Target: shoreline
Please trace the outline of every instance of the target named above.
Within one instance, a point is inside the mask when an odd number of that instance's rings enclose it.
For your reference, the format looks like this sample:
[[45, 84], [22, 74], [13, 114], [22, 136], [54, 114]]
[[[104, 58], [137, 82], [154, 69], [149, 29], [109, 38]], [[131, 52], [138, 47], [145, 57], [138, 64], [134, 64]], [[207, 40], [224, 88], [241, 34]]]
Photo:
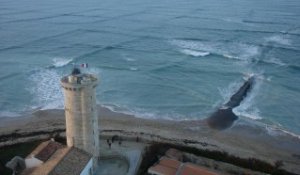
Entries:
[[[267, 133], [257, 126], [251, 126], [244, 123], [248, 121], [239, 120], [231, 127], [225, 130], [215, 130], [210, 128], [204, 120], [190, 121], [176, 121], [138, 118], [132, 115], [114, 112], [107, 108], [103, 107], [99, 107], [99, 119], [101, 136], [119, 135], [130, 138], [138, 137], [146, 141], [151, 141], [184, 145], [202, 149], [225, 152], [243, 158], [254, 157], [270, 163], [280, 160], [284, 163], [283, 168], [291, 172], [300, 173], [300, 167], [297, 166], [300, 164], [300, 140], [291, 136], [271, 136]], [[60, 109], [47, 110], [37, 111], [31, 114], [20, 117], [8, 118], [0, 118], [0, 147], [9, 145], [52, 137], [56, 135], [64, 136], [65, 124], [64, 111]]]

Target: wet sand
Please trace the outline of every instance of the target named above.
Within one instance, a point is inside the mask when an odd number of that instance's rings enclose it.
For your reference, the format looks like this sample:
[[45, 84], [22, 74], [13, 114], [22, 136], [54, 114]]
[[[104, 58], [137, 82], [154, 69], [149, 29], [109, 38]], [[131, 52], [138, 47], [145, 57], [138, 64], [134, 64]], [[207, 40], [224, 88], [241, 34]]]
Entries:
[[[130, 138], [134, 139], [138, 136], [141, 140], [148, 141], [152, 141], [165, 142], [184, 145], [204, 149], [223, 151], [242, 158], [247, 158], [251, 157], [263, 160], [273, 164], [276, 160], [282, 160], [284, 165], [284, 169], [296, 173], [300, 173], [300, 139], [286, 134], [282, 134], [274, 136], [269, 135], [264, 128], [247, 121], [238, 119], [232, 127], [221, 131], [210, 128], [205, 120], [187, 121], [153, 120], [138, 118], [134, 116], [115, 112], [103, 107], [99, 107], [100, 127], [102, 137], [118, 134], [125, 138]], [[31, 114], [15, 118], [0, 117], [0, 146], [9, 145], [17, 143], [46, 138], [63, 133], [65, 127], [64, 110], [48, 110], [38, 111]]]

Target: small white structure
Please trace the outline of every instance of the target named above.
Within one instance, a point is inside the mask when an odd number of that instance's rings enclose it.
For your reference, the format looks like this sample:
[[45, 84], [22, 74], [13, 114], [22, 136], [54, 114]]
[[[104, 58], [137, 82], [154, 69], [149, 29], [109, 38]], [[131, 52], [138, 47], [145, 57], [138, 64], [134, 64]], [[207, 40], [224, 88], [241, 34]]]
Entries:
[[66, 128], [67, 146], [72, 147], [73, 146], [89, 153], [95, 157], [99, 157], [99, 136], [98, 119], [96, 101], [96, 87], [98, 83], [98, 79], [94, 75], [81, 73], [78, 68], [74, 68], [72, 74], [66, 76], [61, 79], [61, 84], [64, 90], [65, 104]]
[[42, 161], [38, 159], [33, 156], [29, 158], [26, 158], [25, 160], [26, 168], [32, 168], [40, 166], [43, 162]]

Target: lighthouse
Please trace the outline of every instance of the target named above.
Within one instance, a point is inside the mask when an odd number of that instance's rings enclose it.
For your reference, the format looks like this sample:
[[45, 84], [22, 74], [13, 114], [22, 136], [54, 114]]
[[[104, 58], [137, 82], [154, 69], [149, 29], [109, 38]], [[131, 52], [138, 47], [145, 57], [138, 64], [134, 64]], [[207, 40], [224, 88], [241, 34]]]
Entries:
[[93, 155], [94, 159], [94, 163], [96, 163], [99, 156], [99, 131], [97, 110], [96, 101], [96, 87], [98, 83], [98, 78], [94, 75], [85, 73], [81, 73], [80, 68], [74, 68], [71, 74], [63, 77], [61, 80], [61, 84], [64, 92], [64, 102], [65, 110], [66, 128], [66, 132], [67, 146], [71, 147], [75, 147]]

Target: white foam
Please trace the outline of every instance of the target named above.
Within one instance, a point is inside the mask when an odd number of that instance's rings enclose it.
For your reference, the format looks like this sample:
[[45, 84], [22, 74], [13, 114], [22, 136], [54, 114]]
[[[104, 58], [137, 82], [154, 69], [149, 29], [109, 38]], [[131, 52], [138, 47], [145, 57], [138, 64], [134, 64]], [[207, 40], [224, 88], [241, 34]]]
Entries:
[[130, 67], [130, 70], [133, 71], [137, 71], [139, 69], [135, 67]]
[[256, 108], [251, 111], [246, 111], [248, 112], [243, 111], [240, 109], [234, 108], [233, 110], [234, 114], [238, 116], [243, 117], [249, 118], [255, 120], [261, 120], [262, 118], [259, 113], [259, 110], [257, 109]]
[[248, 59], [249, 58], [253, 58], [258, 55], [260, 54], [260, 50], [259, 47], [253, 45], [243, 44], [238, 44], [237, 47], [239, 51], [237, 52], [239, 56], [239, 57]]
[[226, 54], [223, 54], [223, 57], [231, 59], [240, 59], [238, 57]]
[[21, 116], [19, 113], [10, 111], [1, 111], [0, 113], [0, 117], [17, 117]]
[[243, 20], [239, 18], [233, 17], [225, 17], [227, 18], [223, 18], [222, 20], [227, 22], [236, 23], [241, 23], [239, 24], [243, 23]]
[[209, 52], [204, 52], [188, 49], [184, 49], [180, 51], [183, 53], [191, 56], [197, 57], [201, 56], [202, 57], [206, 56], [210, 54]]
[[268, 58], [270, 59], [264, 60], [265, 62], [275, 64], [281, 66], [285, 66], [287, 65], [278, 58], [272, 57]]
[[190, 120], [193, 118], [185, 118], [182, 116], [178, 114], [174, 113], [163, 113], [163, 114], [159, 111], [152, 111], [150, 112], [140, 108], [131, 108], [129, 109], [128, 107], [117, 105], [105, 104], [107, 105], [102, 105], [106, 108], [110, 109], [111, 111], [134, 116], [138, 118], [153, 119], [162, 119], [179, 121], [184, 120]]
[[294, 137], [298, 139], [300, 139], [300, 135], [296, 134], [286, 130], [279, 128], [275, 126], [272, 126], [266, 125], [265, 128], [266, 129], [268, 134], [272, 136], [276, 136], [287, 135]]
[[225, 103], [230, 100], [230, 98], [241, 86], [243, 82], [239, 81], [235, 81], [231, 83], [226, 87], [224, 88], [218, 88], [218, 90], [223, 99], [224, 103]]
[[223, 57], [233, 59], [250, 62], [251, 60], [256, 58], [260, 53], [261, 51], [258, 46], [242, 43], [232, 42], [232, 43], [213, 41], [205, 41], [183, 40], [173, 40], [172, 39], [171, 44], [176, 46], [180, 48], [180, 52], [191, 55], [196, 56], [194, 55], [201, 56], [205, 56], [208, 54], [215, 54], [225, 56]]
[[63, 106], [63, 96], [62, 91], [60, 85], [60, 79], [62, 75], [58, 74], [57, 70], [51, 69], [45, 69], [36, 72], [29, 77], [30, 81], [34, 82], [33, 83], [33, 87], [30, 90], [30, 91], [34, 98], [33, 101], [34, 105], [39, 106], [43, 109], [51, 109], [62, 108]]
[[283, 45], [291, 45], [291, 41], [289, 39], [282, 35], [275, 35], [271, 36], [264, 39], [268, 42], [271, 42]]
[[59, 58], [53, 58], [52, 62], [53, 60], [53, 66], [56, 67], [62, 67], [67, 65], [73, 61], [73, 59], [69, 59], [63, 58], [57, 57]]
[[260, 116], [260, 112], [259, 109], [254, 105], [256, 104], [255, 100], [257, 96], [258, 95], [262, 85], [262, 83], [264, 80], [264, 78], [257, 78], [263, 76], [260, 74], [256, 74], [248, 73], [249, 78], [250, 77], [255, 76], [255, 80], [256, 80], [250, 92], [247, 96], [241, 103], [238, 107], [234, 108], [233, 111], [237, 116], [249, 118], [255, 120], [260, 120], [263, 118]]
[[126, 57], [125, 60], [129, 62], [132, 62], [137, 61], [135, 59]]
[[258, 75], [257, 75], [252, 72], [246, 72], [242, 74], [244, 75], [243, 79], [246, 81], [250, 78], [256, 76], [256, 79]]
[[132, 62], [137, 61], [133, 58], [132, 58], [126, 54], [123, 54], [121, 55], [123, 59], [129, 62]]
[[244, 77], [243, 78], [245, 81], [252, 77], [255, 77], [256, 80], [262, 81], [266, 81], [270, 82], [272, 78], [270, 77], [266, 77], [262, 74], [265, 72], [261, 71], [260, 73], [246, 72], [243, 73]]
[[206, 52], [211, 52], [209, 51], [214, 50], [214, 48], [209, 44], [204, 42], [198, 41], [182, 40], [172, 40], [171, 43], [172, 44], [182, 49], [199, 50]]

